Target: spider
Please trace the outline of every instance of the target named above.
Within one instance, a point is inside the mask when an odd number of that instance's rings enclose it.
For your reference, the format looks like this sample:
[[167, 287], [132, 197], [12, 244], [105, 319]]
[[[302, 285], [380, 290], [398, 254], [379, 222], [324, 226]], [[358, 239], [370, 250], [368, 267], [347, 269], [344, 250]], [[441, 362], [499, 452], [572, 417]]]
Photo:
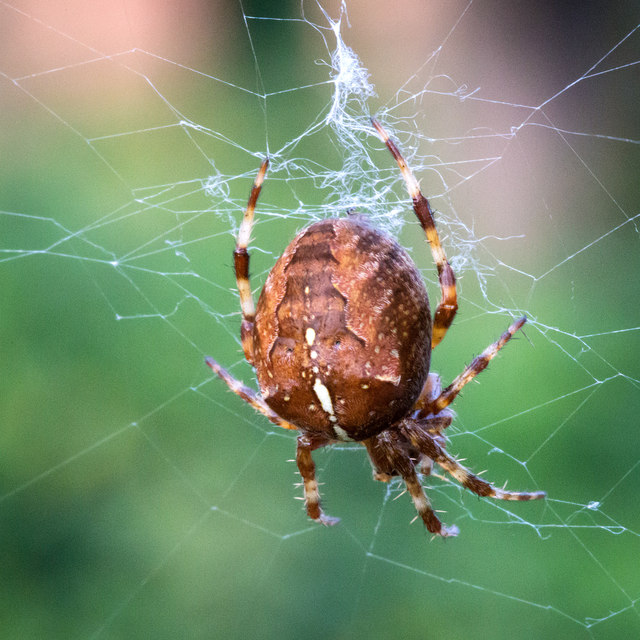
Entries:
[[322, 511], [312, 451], [337, 442], [362, 442], [370, 458], [375, 480], [386, 482], [399, 475], [403, 480], [419, 515], [430, 532], [445, 537], [458, 535], [458, 527], [442, 525], [423, 489], [418, 474], [430, 475], [434, 462], [474, 493], [503, 500], [531, 500], [546, 497], [544, 492], [513, 492], [499, 489], [469, 471], [447, 452], [444, 431], [454, 416], [448, 408], [464, 386], [475, 377], [526, 322], [524, 316], [512, 323], [499, 339], [483, 351], [442, 391], [439, 375], [429, 372], [431, 351], [442, 341], [457, 312], [456, 281], [437, 234], [430, 205], [397, 147], [377, 120], [371, 122], [398, 164], [437, 267], [441, 296], [432, 321], [427, 293], [420, 274], [406, 251], [390, 236], [372, 227], [363, 216], [349, 211], [346, 218], [331, 218], [312, 224], [298, 233], [272, 268], [255, 308], [250, 285], [248, 244], [256, 205], [269, 163], [265, 158], [255, 179], [234, 249], [234, 266], [242, 313], [241, 340], [245, 358], [255, 369], [261, 393], [244, 385], [210, 357], [205, 361], [230, 389], [278, 426], [298, 431], [296, 461], [302, 478], [306, 511], [310, 519], [328, 526], [340, 521]]

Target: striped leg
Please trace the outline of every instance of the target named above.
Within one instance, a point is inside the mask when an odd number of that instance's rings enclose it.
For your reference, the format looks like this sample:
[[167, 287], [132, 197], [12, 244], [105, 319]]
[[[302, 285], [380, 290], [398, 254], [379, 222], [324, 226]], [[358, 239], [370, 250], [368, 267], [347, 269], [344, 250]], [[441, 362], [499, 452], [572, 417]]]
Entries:
[[454, 526], [446, 526], [441, 523], [433, 509], [421, 485], [414, 467], [414, 463], [407, 451], [406, 443], [401, 435], [394, 429], [390, 429], [362, 442], [366, 447], [374, 469], [374, 479], [385, 482], [390, 481], [393, 476], [400, 475], [403, 479], [417, 512], [429, 532], [444, 537], [456, 536], [460, 531]]
[[[315, 472], [315, 466], [311, 453], [315, 449], [326, 445], [328, 441], [315, 439], [305, 435], [299, 435], [297, 442], [296, 460], [298, 468], [303, 480], [306, 509], [309, 517], [315, 521], [327, 526], [333, 525], [339, 522], [339, 518], [330, 517], [323, 513], [320, 504], [320, 497]], [[295, 430], [296, 426], [281, 418], [271, 410], [258, 393], [230, 375], [228, 371], [221, 366], [210, 356], [205, 359], [207, 365], [227, 384], [231, 391], [237, 394], [255, 409], [264, 415], [273, 423], [283, 428]]]
[[467, 366], [459, 376], [435, 399], [420, 408], [427, 413], [437, 414], [451, 404], [463, 387], [485, 369], [498, 352], [526, 322], [526, 318], [522, 317], [512, 323], [499, 339], [488, 347]]
[[454, 525], [447, 526], [443, 525], [435, 513], [428, 499], [413, 467], [412, 466], [410, 472], [403, 476], [407, 489], [412, 498], [415, 507], [426, 527], [431, 533], [444, 537], [453, 537], [458, 535], [459, 531], [458, 527]]
[[301, 434], [298, 438], [297, 443], [296, 462], [303, 481], [305, 503], [308, 516], [314, 521], [327, 526], [334, 525], [339, 522], [339, 518], [327, 516], [322, 510], [320, 502], [320, 498], [317, 481], [315, 473], [315, 464], [312, 457], [312, 451], [317, 448], [324, 446], [329, 441], [323, 440], [314, 440], [311, 436]]
[[211, 357], [205, 359], [206, 364], [228, 385], [229, 389], [238, 395], [255, 409], [267, 417], [273, 423], [284, 428], [293, 430], [297, 429], [295, 425], [281, 418], [267, 405], [259, 393], [248, 387], [234, 377]]
[[438, 305], [434, 316], [432, 340], [432, 348], [438, 345], [444, 337], [454, 318], [458, 308], [455, 276], [448, 262], [436, 229], [431, 208], [428, 201], [421, 192], [418, 183], [395, 144], [378, 121], [372, 118], [373, 125], [397, 162], [413, 202], [413, 208], [425, 232], [437, 268], [441, 290], [441, 299]]
[[476, 494], [483, 497], [491, 497], [502, 500], [532, 500], [546, 497], [546, 493], [542, 491], [534, 492], [511, 492], [499, 489], [475, 475], [459, 463], [444, 450], [425, 430], [419, 421], [405, 420], [401, 426], [402, 433], [414, 447], [430, 458], [451, 475], [461, 484]]
[[255, 317], [255, 308], [249, 280], [249, 254], [247, 249], [253, 224], [255, 206], [260, 193], [269, 162], [268, 158], [265, 158], [255, 179], [241, 225], [236, 243], [236, 247], [234, 251], [234, 266], [242, 313], [241, 339], [245, 357], [250, 364], [254, 364], [253, 349], [253, 329]]

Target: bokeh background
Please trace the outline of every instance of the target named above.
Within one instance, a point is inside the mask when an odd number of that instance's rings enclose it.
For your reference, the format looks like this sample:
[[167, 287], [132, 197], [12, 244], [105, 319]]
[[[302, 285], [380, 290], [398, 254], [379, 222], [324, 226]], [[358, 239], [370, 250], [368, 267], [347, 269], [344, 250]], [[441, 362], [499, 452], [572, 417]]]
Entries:
[[[341, 35], [367, 68], [376, 91], [357, 116], [388, 112], [439, 213], [441, 235], [460, 276], [461, 309], [455, 326], [434, 355], [434, 365], [447, 381], [507, 326], [511, 314], [527, 312], [529, 327], [459, 399], [450, 447], [473, 467], [512, 489], [546, 489], [547, 503], [496, 505], [461, 492], [452, 483], [429, 478], [430, 497], [461, 530], [459, 539], [432, 541], [413, 519], [412, 506], [399, 487], [373, 484], [364, 451], [350, 446], [317, 453], [328, 513], [343, 517], [340, 525], [328, 530], [308, 524], [297, 497], [293, 434], [278, 431], [208, 375], [202, 356], [210, 353], [249, 383], [255, 384], [238, 346], [239, 318], [231, 261], [234, 231], [261, 155], [269, 151], [276, 158], [256, 228], [252, 269], [256, 288], [297, 228], [343, 203], [319, 178], [341, 168], [340, 136], [323, 124], [334, 93], [327, 64], [336, 41], [327, 19], [341, 16], [338, 2], [114, 1], [56, 2], [11, 0], [0, 4], [0, 355], [0, 629], [6, 638], [325, 638], [404, 637], [491, 638], [631, 638], [640, 636], [639, 512], [636, 504], [640, 477], [639, 393], [640, 199], [640, 44], [638, 3], [416, 2], [348, 2]], [[399, 236], [424, 271], [432, 297], [438, 295], [431, 260], [407, 207]], [[392, 161], [372, 138], [366, 143], [383, 180], [394, 181]]]

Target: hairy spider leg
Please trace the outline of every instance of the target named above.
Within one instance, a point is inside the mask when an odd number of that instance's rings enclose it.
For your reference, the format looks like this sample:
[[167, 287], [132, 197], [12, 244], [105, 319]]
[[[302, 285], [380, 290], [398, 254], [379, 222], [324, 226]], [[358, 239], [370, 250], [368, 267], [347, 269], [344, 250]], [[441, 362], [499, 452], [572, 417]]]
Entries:
[[[340, 519], [328, 516], [321, 509], [319, 492], [315, 472], [315, 466], [311, 453], [315, 449], [326, 445], [329, 441], [325, 439], [318, 439], [301, 433], [297, 440], [296, 462], [303, 481], [304, 496], [305, 504], [308, 516], [315, 521], [327, 526], [335, 525]], [[278, 414], [271, 410], [258, 393], [235, 378], [223, 367], [211, 357], [206, 357], [205, 362], [228, 386], [230, 390], [234, 392], [273, 423], [286, 429], [297, 430], [295, 425], [281, 418]]]
[[545, 498], [547, 493], [543, 491], [531, 492], [512, 492], [497, 488], [474, 474], [458, 462], [443, 449], [425, 429], [421, 421], [407, 419], [401, 423], [400, 428], [402, 433], [416, 449], [433, 460], [465, 487], [481, 497], [490, 497], [501, 500], [525, 501]]
[[255, 307], [249, 279], [249, 265], [250, 257], [247, 249], [253, 224], [255, 207], [259, 196], [268, 166], [269, 160], [265, 158], [254, 181], [251, 192], [238, 235], [234, 252], [234, 264], [236, 280], [239, 294], [242, 314], [241, 341], [246, 359], [250, 364], [254, 365], [253, 331], [255, 316]]
[[216, 361], [210, 357], [206, 357], [205, 362], [228, 386], [230, 390], [237, 394], [255, 409], [264, 415], [273, 423], [286, 429], [297, 430], [297, 427], [291, 423], [281, 418], [278, 414], [271, 410], [262, 398], [259, 393], [248, 387], [234, 377]]
[[331, 526], [337, 524], [341, 519], [329, 516], [324, 513], [321, 507], [317, 480], [315, 470], [315, 464], [312, 457], [312, 451], [326, 445], [329, 441], [323, 438], [317, 439], [310, 435], [304, 434], [300, 434], [297, 439], [296, 462], [303, 481], [304, 497], [305, 504], [308, 517], [317, 522], [326, 526]]
[[448, 262], [434, 223], [432, 210], [428, 201], [421, 192], [417, 181], [397, 147], [386, 131], [376, 119], [372, 117], [371, 122], [395, 159], [399, 167], [413, 202], [413, 208], [425, 232], [437, 268], [441, 292], [441, 298], [434, 315], [431, 347], [435, 348], [443, 339], [455, 316], [458, 308], [455, 276], [451, 267]]
[[422, 393], [416, 404], [423, 403], [419, 407], [423, 414], [429, 413], [437, 414], [451, 404], [464, 386], [485, 369], [489, 363], [513, 336], [526, 322], [526, 317], [522, 317], [512, 323], [509, 327], [501, 336], [498, 340], [490, 345], [468, 365], [440, 395], [433, 400], [429, 401], [423, 398]]
[[374, 479], [385, 482], [390, 481], [393, 475], [398, 474], [402, 477], [416, 509], [428, 531], [436, 535], [444, 537], [450, 537], [458, 535], [459, 531], [456, 526], [444, 526], [436, 515], [415, 471], [414, 463], [403, 447], [399, 445], [397, 432], [389, 430], [363, 441], [374, 467]]

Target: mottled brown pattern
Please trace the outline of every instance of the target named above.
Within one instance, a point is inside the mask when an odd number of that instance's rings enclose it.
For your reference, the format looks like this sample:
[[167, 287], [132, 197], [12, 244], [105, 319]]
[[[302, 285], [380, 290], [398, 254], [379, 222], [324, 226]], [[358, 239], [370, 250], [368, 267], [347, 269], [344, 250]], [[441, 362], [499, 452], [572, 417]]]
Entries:
[[430, 207], [406, 163], [384, 129], [374, 119], [373, 124], [398, 163], [413, 203], [415, 213], [424, 229], [438, 270], [441, 298], [432, 322], [427, 294], [419, 272], [404, 249], [395, 240], [370, 225], [365, 218], [356, 214], [319, 222], [304, 229], [293, 239], [269, 274], [255, 310], [249, 280], [249, 257], [247, 246], [253, 222], [253, 213], [269, 161], [264, 160], [254, 184], [238, 237], [234, 257], [242, 314], [241, 339], [247, 361], [254, 365], [260, 387], [259, 394], [234, 378], [211, 357], [205, 362], [237, 394], [281, 428], [298, 429], [296, 461], [303, 483], [307, 516], [326, 526], [338, 522], [322, 511], [312, 451], [336, 441], [358, 440], [367, 448], [375, 480], [386, 482], [400, 475], [427, 530], [443, 537], [456, 536], [458, 528], [441, 524], [422, 487], [418, 473], [429, 476], [435, 463], [476, 494], [504, 500], [531, 500], [545, 497], [544, 492], [509, 492], [497, 488], [472, 473], [447, 453], [445, 431], [454, 417], [448, 407], [463, 387], [487, 366], [489, 362], [523, 325], [526, 319], [517, 319], [497, 341], [485, 349], [443, 392], [438, 374], [429, 372], [431, 349], [442, 340], [458, 309], [455, 278], [439, 240]]
[[[269, 406], [285, 419], [298, 424], [301, 428], [335, 438], [332, 418], [322, 407], [313, 388], [316, 380], [326, 387], [332, 400], [335, 421], [353, 441], [367, 438], [396, 421], [410, 410], [424, 385], [429, 366], [431, 321], [427, 295], [421, 277], [405, 250], [388, 236], [373, 228], [362, 217], [353, 215], [347, 218], [326, 220], [304, 229], [293, 241], [270, 273], [257, 305], [254, 333], [255, 356], [261, 364], [256, 368], [262, 395]], [[314, 340], [312, 346], [306, 342], [306, 331], [313, 329]]]

